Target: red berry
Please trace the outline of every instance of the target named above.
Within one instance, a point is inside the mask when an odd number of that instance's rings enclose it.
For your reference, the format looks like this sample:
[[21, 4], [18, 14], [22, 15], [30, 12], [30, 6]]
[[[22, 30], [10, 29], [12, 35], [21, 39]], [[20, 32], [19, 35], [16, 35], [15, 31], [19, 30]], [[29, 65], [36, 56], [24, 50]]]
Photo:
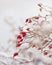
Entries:
[[19, 36], [18, 34], [17, 39], [21, 39], [22, 38], [20, 34]]
[[27, 18], [25, 22], [28, 22], [28, 20]]
[[25, 29], [28, 31], [29, 31], [30, 28]]
[[49, 52], [45, 50], [44, 53], [44, 55], [47, 55], [48, 53]]
[[38, 50], [41, 50], [41, 48], [38, 48]]
[[18, 47], [22, 44], [18, 43], [17, 42], [16, 47]]
[[16, 52], [13, 54], [13, 58], [14, 57], [18, 55], [18, 52]]
[[33, 18], [38, 19], [39, 19], [39, 16], [36, 16]]
[[49, 47], [50, 50], [52, 48], [52, 44], [50, 44]]
[[26, 19], [26, 22], [31, 23], [32, 22], [31, 19]]
[[40, 7], [42, 7], [42, 4], [40, 3], [37, 5]]
[[22, 31], [21, 33], [24, 38], [26, 36], [26, 32], [24, 32]]

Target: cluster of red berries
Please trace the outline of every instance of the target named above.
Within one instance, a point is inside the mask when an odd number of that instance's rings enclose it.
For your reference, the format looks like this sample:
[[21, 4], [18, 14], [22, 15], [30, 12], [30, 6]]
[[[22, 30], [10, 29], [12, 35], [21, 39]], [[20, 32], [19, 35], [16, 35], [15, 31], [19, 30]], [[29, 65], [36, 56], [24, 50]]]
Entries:
[[[18, 43], [17, 41], [16, 47], [20, 47], [21, 46], [21, 42], [23, 42], [23, 38], [26, 36], [26, 32], [22, 31], [21, 31], [19, 35], [17, 37]], [[15, 52], [13, 55], [13, 57], [17, 56], [18, 54], [18, 52]]]
[[[16, 47], [20, 47], [21, 45], [21, 41], [22, 43], [25, 36], [26, 38], [26, 32], [25, 32], [22, 30], [21, 29], [19, 36], [18, 34], [17, 39], [18, 43], [17, 41]], [[28, 20], [27, 18], [25, 22], [28, 23], [32, 23], [32, 22], [31, 18], [28, 18]], [[35, 20], [39, 20], [40, 16], [33, 16], [35, 17], [31, 17], [34, 18]], [[48, 51], [46, 49], [44, 52], [44, 55], [47, 55], [48, 53]], [[18, 54], [18, 52], [15, 52], [13, 55], [13, 57], [17, 56]], [[48, 46], [50, 50], [51, 48], [52, 50], [52, 44], [51, 44]], [[37, 5], [41, 8], [42, 6], [41, 2], [40, 4]], [[28, 28], [26, 29], [28, 32], [30, 28]], [[38, 48], [38, 50], [41, 50], [41, 48]]]
[[18, 44], [17, 42], [16, 47], [19, 47], [20, 46], [22, 41], [24, 40], [22, 39], [26, 36], [26, 32], [22, 31], [21, 31], [19, 35], [17, 36]]

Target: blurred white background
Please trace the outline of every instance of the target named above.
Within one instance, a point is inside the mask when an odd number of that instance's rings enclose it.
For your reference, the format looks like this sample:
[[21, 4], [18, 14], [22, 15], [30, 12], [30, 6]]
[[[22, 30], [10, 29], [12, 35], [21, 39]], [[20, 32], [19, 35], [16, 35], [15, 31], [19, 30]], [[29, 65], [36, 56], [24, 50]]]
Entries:
[[[52, 0], [0, 0], [0, 46], [2, 46], [6, 48], [8, 47], [8, 43], [7, 42], [10, 37], [11, 37], [10, 28], [4, 21], [5, 17], [10, 16], [12, 16], [16, 24], [17, 21], [17, 25], [19, 25], [23, 24], [23, 21], [27, 18], [37, 15], [39, 11], [38, 12], [37, 3], [42, 3], [47, 6], [52, 7]], [[2, 50], [3, 52], [3, 49]], [[1, 51], [1, 50], [0, 49], [0, 51]]]

